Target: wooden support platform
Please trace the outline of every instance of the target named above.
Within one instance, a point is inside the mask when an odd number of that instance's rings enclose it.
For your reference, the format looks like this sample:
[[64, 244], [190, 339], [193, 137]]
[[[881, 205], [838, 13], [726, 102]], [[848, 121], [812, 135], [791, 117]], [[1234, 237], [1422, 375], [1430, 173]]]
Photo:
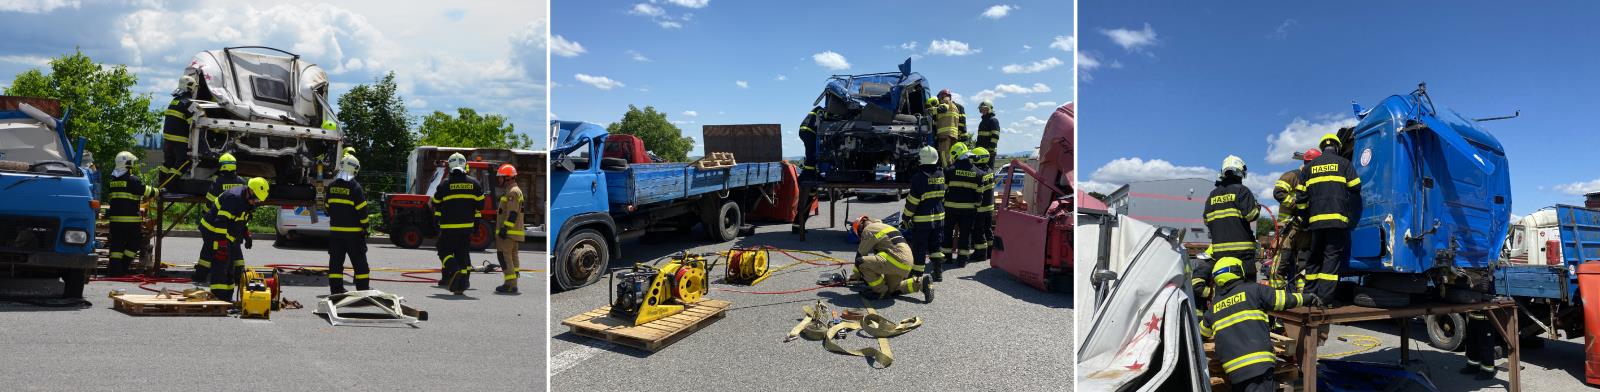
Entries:
[[652, 352], [657, 351], [724, 317], [727, 309], [732, 304], [728, 301], [707, 299], [686, 307], [684, 311], [674, 315], [638, 326], [632, 326], [632, 321], [622, 320], [609, 316], [610, 306], [606, 306], [563, 320], [562, 325], [569, 326], [571, 333]]
[[[202, 195], [167, 194], [163, 193], [153, 204], [154, 216], [152, 220], [153, 231], [150, 235], [153, 241], [150, 251], [142, 259], [148, 260], [145, 272], [151, 275], [155, 275], [159, 273], [162, 267], [163, 243], [169, 232], [182, 222], [194, 222], [201, 217], [197, 209], [189, 209], [188, 214], [171, 221], [166, 221], [166, 212], [171, 204], [188, 204], [192, 206], [210, 202]], [[270, 199], [259, 204], [257, 208], [267, 206], [313, 206], [317, 205], [317, 200], [292, 200]], [[182, 257], [193, 257], [186, 255]]]
[[227, 310], [233, 306], [230, 302], [213, 300], [203, 301], [185, 301], [180, 297], [175, 297], [156, 295], [145, 295], [127, 294], [112, 297], [114, 301], [113, 308], [129, 315], [146, 316], [227, 316]]
[[1420, 304], [1401, 308], [1387, 309], [1356, 306], [1345, 306], [1328, 309], [1302, 307], [1270, 313], [1284, 325], [1286, 334], [1296, 342], [1295, 357], [1299, 359], [1298, 369], [1304, 392], [1316, 392], [1317, 350], [1322, 343], [1318, 329], [1338, 324], [1380, 320], [1397, 320], [1399, 324], [1401, 348], [1401, 366], [1410, 362], [1410, 341], [1409, 320], [1416, 317], [1480, 311], [1485, 313], [1503, 338], [1506, 344], [1510, 382], [1509, 391], [1520, 392], [1520, 354], [1517, 307], [1512, 298], [1500, 297], [1487, 302], [1471, 304], [1454, 304], [1438, 303]]

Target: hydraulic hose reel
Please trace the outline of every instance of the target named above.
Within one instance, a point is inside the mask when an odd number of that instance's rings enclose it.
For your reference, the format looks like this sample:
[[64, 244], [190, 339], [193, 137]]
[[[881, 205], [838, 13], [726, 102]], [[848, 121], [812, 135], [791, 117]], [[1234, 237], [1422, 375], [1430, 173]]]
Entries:
[[727, 255], [728, 263], [725, 273], [725, 281], [733, 284], [755, 285], [769, 276], [769, 251], [764, 249], [733, 248], [728, 251]]
[[659, 268], [639, 263], [629, 269], [614, 271], [610, 276], [615, 288], [614, 295], [609, 301], [612, 305], [609, 314], [613, 317], [632, 321], [635, 326], [640, 325], [676, 314], [684, 310], [685, 306], [699, 301], [708, 290], [705, 260], [703, 256], [681, 253], [674, 256], [663, 266]]

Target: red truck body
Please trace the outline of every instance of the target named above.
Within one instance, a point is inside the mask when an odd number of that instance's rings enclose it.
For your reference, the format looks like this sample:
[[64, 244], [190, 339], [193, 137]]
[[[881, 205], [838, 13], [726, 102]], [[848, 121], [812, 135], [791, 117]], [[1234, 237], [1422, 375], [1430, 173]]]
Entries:
[[[394, 245], [404, 248], [412, 249], [420, 247], [425, 239], [437, 237], [438, 233], [437, 225], [430, 200], [431, 196], [427, 194], [385, 194], [384, 206], [385, 230], [390, 235], [391, 241]], [[482, 216], [479, 220], [470, 239], [471, 249], [485, 249], [491, 244], [492, 238], [489, 231], [495, 218], [497, 197], [486, 197], [481, 210]], [[495, 186], [495, 171], [502, 163], [483, 161], [469, 161], [468, 166], [470, 173], [487, 190]]]
[[1041, 290], [1064, 289], [1071, 284], [1073, 252], [1071, 234], [1074, 195], [1068, 192], [1075, 188], [1073, 181], [1073, 151], [1075, 123], [1074, 105], [1069, 103], [1058, 108], [1046, 125], [1040, 147], [1039, 169], [1035, 169], [1018, 160], [1013, 160], [1010, 167], [1024, 172], [1037, 184], [1036, 191], [1025, 207], [1014, 204], [1010, 196], [1012, 188], [1022, 186], [1013, 182], [1010, 175], [1006, 175], [999, 187], [1002, 198], [996, 212], [995, 242], [991, 265], [1007, 272], [1027, 284]]

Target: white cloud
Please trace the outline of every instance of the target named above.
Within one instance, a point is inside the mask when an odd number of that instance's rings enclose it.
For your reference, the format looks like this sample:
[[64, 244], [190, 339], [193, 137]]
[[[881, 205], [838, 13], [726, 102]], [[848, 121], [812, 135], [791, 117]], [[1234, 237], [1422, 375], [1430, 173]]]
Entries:
[[1214, 169], [1201, 166], [1179, 166], [1165, 160], [1157, 159], [1145, 160], [1138, 157], [1124, 157], [1113, 160], [1094, 170], [1090, 177], [1090, 181], [1086, 181], [1082, 184], [1086, 190], [1108, 193], [1123, 185], [1133, 182], [1173, 179], [1200, 178], [1210, 179], [1215, 177], [1216, 173]]
[[990, 19], [1000, 19], [1008, 15], [1010, 11], [1021, 8], [1013, 5], [995, 5], [986, 9], [982, 14], [982, 16]]
[[1086, 71], [1095, 69], [1100, 67], [1103, 64], [1091, 53], [1079, 51], [1076, 55], [1077, 68], [1081, 71]]
[[1054, 101], [1041, 101], [1039, 102], [1028, 102], [1020, 109], [1028, 111], [1035, 110], [1041, 108], [1054, 108], [1060, 105]]
[[699, 9], [708, 6], [709, 0], [665, 0], [669, 3], [682, 7]]
[[915, 51], [918, 45], [918, 41], [912, 41], [904, 43], [899, 45], [899, 48], [903, 50]]
[[1552, 188], [1567, 195], [1584, 195], [1589, 193], [1600, 192], [1600, 179], [1596, 179], [1591, 181], [1581, 182], [1576, 182], [1557, 185]]
[[667, 20], [657, 21], [659, 26], [665, 29], [678, 29], [683, 27], [679, 22]]
[[638, 3], [628, 12], [632, 14], [651, 17], [658, 17], [666, 15], [665, 9], [651, 4], [643, 3]]
[[1288, 37], [1290, 29], [1300, 23], [1295, 19], [1290, 18], [1285, 20], [1276, 28], [1274, 32], [1268, 35], [1269, 38], [1281, 40]]
[[575, 79], [584, 83], [603, 90], [610, 90], [619, 87], [625, 87], [624, 83], [602, 76], [594, 76], [581, 73], [575, 74]]
[[1076, 36], [1056, 36], [1049, 46], [1053, 48], [1068, 52], [1076, 51]]
[[555, 35], [551, 40], [549, 49], [552, 54], [563, 57], [574, 57], [586, 53], [586, 49], [579, 43], [574, 41], [570, 41], [559, 35]]
[[928, 44], [927, 54], [933, 54], [951, 56], [963, 56], [980, 53], [982, 49], [971, 48], [967, 43], [955, 40], [942, 39], [933, 41]]
[[641, 53], [635, 50], [630, 49], [624, 52], [628, 54], [633, 61], [644, 62], [648, 62], [653, 61]]
[[1035, 73], [1040, 72], [1054, 68], [1064, 63], [1056, 57], [1051, 57], [1041, 61], [1035, 61], [1028, 65], [1010, 64], [1002, 67], [1002, 72], [1010, 74], [1027, 73]]
[[1267, 140], [1268, 148], [1265, 159], [1270, 164], [1287, 164], [1295, 162], [1291, 154], [1297, 151], [1304, 151], [1315, 147], [1323, 134], [1336, 132], [1339, 128], [1354, 126], [1357, 122], [1355, 118], [1331, 114], [1318, 117], [1315, 122], [1297, 117], [1276, 134], [1268, 135]]
[[1023, 94], [1048, 93], [1052, 91], [1050, 87], [1042, 83], [1035, 83], [1031, 86], [1022, 86], [1015, 84], [1000, 84], [995, 86], [994, 91], [998, 93], [997, 97], [1003, 97], [1007, 94]]
[[1042, 128], [1047, 122], [1034, 116], [1027, 116], [1022, 119], [1011, 124], [1011, 128], [1022, 129], [1033, 129]]
[[81, 5], [81, 1], [75, 0], [4, 0], [0, 2], [0, 12], [17, 12], [34, 14], [41, 13], [47, 13], [59, 8], [70, 7], [77, 10]]
[[36, 67], [42, 67], [48, 64], [51, 58], [43, 56], [33, 55], [0, 55], [0, 62], [21, 64]]
[[739, 88], [748, 88], [748, 82], [744, 80], [736, 80], [735, 83]]
[[696, 117], [700, 114], [697, 111], [689, 110], [681, 113], [685, 116], [692, 117]]
[[780, 74], [778, 74], [775, 79], [775, 80], [779, 81], [783, 81], [787, 80], [787, 79], [786, 75]]
[[1103, 29], [1099, 31], [1108, 37], [1116, 44], [1131, 52], [1143, 52], [1144, 48], [1158, 43], [1157, 33], [1153, 29], [1147, 22], [1142, 30], [1133, 30], [1120, 28], [1107, 30]]
[[813, 61], [818, 65], [831, 70], [842, 70], [849, 69], [851, 66], [844, 56], [838, 53], [831, 51], [824, 51], [826, 52], [817, 53], [812, 56]]
[[1032, 47], [1033, 46], [1024, 44], [1023, 46], [1022, 44], [1022, 52], [1025, 53], [1029, 51], [1031, 51]]

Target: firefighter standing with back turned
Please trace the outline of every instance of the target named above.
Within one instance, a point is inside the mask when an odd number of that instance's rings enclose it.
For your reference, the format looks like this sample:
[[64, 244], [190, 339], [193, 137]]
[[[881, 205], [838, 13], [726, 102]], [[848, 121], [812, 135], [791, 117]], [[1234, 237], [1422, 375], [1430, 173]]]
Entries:
[[1252, 191], [1241, 183], [1247, 175], [1247, 167], [1241, 158], [1231, 155], [1225, 158], [1216, 186], [1210, 193], [1204, 209], [1204, 222], [1213, 242], [1208, 251], [1214, 259], [1219, 260], [1224, 257], [1233, 257], [1241, 260], [1244, 265], [1241, 277], [1251, 282], [1257, 281], [1256, 266], [1257, 262], [1256, 239], [1254, 232], [1254, 223], [1259, 217], [1259, 208]]
[[[236, 174], [237, 162], [234, 156], [230, 153], [225, 153], [218, 157], [218, 167], [211, 184], [205, 195], [207, 202], [201, 203], [202, 209], [202, 218], [217, 208], [217, 201], [222, 193], [235, 187], [245, 185], [245, 180]], [[192, 280], [198, 284], [206, 281], [210, 275], [209, 271], [212, 264], [218, 262], [210, 257], [215, 253], [202, 248], [193, 272]]]
[[952, 146], [950, 153], [958, 157], [946, 170], [947, 191], [944, 205], [948, 224], [944, 225], [944, 234], [940, 251], [945, 254], [954, 256], [952, 260], [957, 268], [964, 266], [971, 259], [975, 218], [981, 185], [981, 174], [971, 161], [971, 157], [964, 144], [959, 142]]
[[932, 266], [931, 277], [933, 281], [942, 281], [942, 275], [944, 255], [939, 251], [945, 216], [943, 201], [946, 191], [944, 173], [938, 166], [937, 150], [930, 146], [924, 146], [919, 152], [919, 167], [912, 177], [910, 194], [906, 198], [902, 215], [902, 227], [909, 228], [911, 253], [914, 263], [913, 276], [920, 276], [931, 262]]
[[908, 263], [912, 255], [910, 246], [897, 229], [864, 215], [852, 223], [851, 232], [859, 238], [858, 252], [855, 258], [855, 275], [860, 278], [879, 299], [888, 298], [895, 295], [922, 292], [926, 303], [931, 303], [934, 297], [929, 275], [912, 277], [913, 266]]
[[[1304, 233], [1304, 225], [1294, 207], [1296, 203], [1295, 190], [1301, 183], [1298, 170], [1289, 170], [1280, 175], [1274, 186], [1273, 197], [1279, 204], [1277, 224], [1284, 234], [1273, 245], [1273, 265], [1269, 278], [1272, 288], [1289, 289], [1299, 293], [1302, 287], [1291, 287], [1297, 283], [1290, 280], [1297, 275], [1302, 265], [1301, 252], [1309, 241], [1308, 235]], [[1309, 150], [1297, 156], [1304, 162], [1308, 162], [1320, 153], [1315, 150]]]
[[482, 217], [481, 209], [484, 199], [483, 188], [476, 180], [467, 175], [467, 159], [459, 153], [454, 153], [446, 160], [450, 171], [445, 180], [438, 185], [431, 200], [439, 226], [439, 235], [435, 245], [441, 261], [441, 284], [455, 295], [463, 295], [470, 285], [469, 275], [471, 266], [469, 255], [470, 239], [477, 219]]
[[[231, 301], [236, 281], [245, 262], [242, 248], [251, 248], [253, 242], [248, 234], [247, 223], [255, 207], [267, 198], [269, 191], [269, 184], [263, 177], [250, 178], [245, 187], [235, 187], [225, 192], [217, 199], [216, 208], [209, 212], [202, 221], [202, 227], [211, 234], [208, 242], [202, 245], [205, 250], [213, 253], [213, 260], [220, 264], [210, 269], [209, 287], [216, 300]], [[224, 268], [230, 265], [240, 266], [237, 268]]]
[[994, 202], [995, 176], [991, 169], [991, 153], [983, 147], [976, 147], [971, 152], [971, 160], [980, 175], [979, 192], [975, 211], [972, 234], [972, 245], [973, 253], [969, 261], [973, 263], [987, 263], [990, 258], [990, 250], [992, 243], [992, 233], [994, 225], [995, 206]]
[[327, 187], [326, 210], [329, 217], [330, 233], [328, 250], [329, 256], [328, 280], [331, 294], [340, 294], [346, 292], [344, 285], [344, 259], [347, 254], [355, 272], [353, 277], [357, 290], [370, 290], [369, 275], [370, 271], [366, 256], [367, 246], [366, 241], [369, 216], [366, 212], [367, 203], [363, 187], [354, 179], [360, 167], [360, 162], [355, 156], [346, 154], [340, 160], [338, 177]]
[[957, 122], [959, 114], [951, 101], [948, 89], [940, 92], [938, 98], [930, 98], [927, 109], [935, 127], [936, 145], [940, 153], [941, 167], [949, 167], [951, 157], [950, 151], [959, 140], [958, 136], [959, 128]]
[[518, 294], [517, 280], [520, 272], [519, 248], [525, 239], [523, 210], [524, 194], [516, 182], [517, 174], [515, 167], [509, 164], [502, 164], [497, 171], [497, 178], [502, 191], [498, 201], [495, 245], [504, 276], [504, 283], [494, 289], [496, 293], [509, 294]]
[[804, 150], [804, 158], [799, 176], [800, 190], [800, 200], [793, 220], [791, 232], [797, 234], [802, 232], [811, 211], [809, 207], [816, 194], [816, 188], [810, 186], [806, 183], [820, 179], [818, 173], [816, 165], [816, 129], [820, 127], [820, 123], [825, 113], [821, 106], [817, 106], [805, 117], [799, 127], [799, 134]]
[[1201, 333], [1203, 337], [1214, 339], [1217, 358], [1222, 364], [1226, 379], [1236, 392], [1275, 392], [1278, 388], [1272, 372], [1276, 360], [1269, 332], [1271, 328], [1266, 311], [1278, 311], [1299, 306], [1304, 302], [1301, 294], [1272, 289], [1252, 281], [1243, 281], [1243, 261], [1234, 257], [1223, 257], [1215, 263], [1211, 274], [1216, 287], [1210, 307], [1201, 320]]
[[1318, 143], [1322, 154], [1302, 168], [1301, 177], [1305, 180], [1297, 189], [1297, 208], [1306, 220], [1311, 239], [1311, 252], [1306, 268], [1307, 293], [1312, 294], [1311, 302], [1319, 306], [1329, 307], [1335, 305], [1332, 296], [1339, 277], [1339, 272], [1349, 253], [1351, 219], [1354, 203], [1360, 200], [1359, 191], [1360, 180], [1349, 161], [1340, 155], [1341, 141], [1335, 134], [1325, 134]]
[[176, 187], [178, 181], [174, 179], [182, 175], [182, 170], [189, 170], [189, 136], [193, 121], [201, 111], [191, 102], [198, 83], [193, 75], [185, 75], [180, 79], [178, 88], [173, 92], [171, 101], [163, 113], [163, 160], [158, 186], [164, 187]]
[[145, 243], [142, 233], [143, 222], [140, 213], [140, 205], [142, 201], [157, 195], [155, 188], [145, 185], [138, 175], [138, 158], [133, 154], [124, 150], [115, 156], [115, 167], [106, 190], [109, 202], [108, 219], [110, 223], [108, 276], [121, 276], [129, 274], [132, 260], [137, 258]]

